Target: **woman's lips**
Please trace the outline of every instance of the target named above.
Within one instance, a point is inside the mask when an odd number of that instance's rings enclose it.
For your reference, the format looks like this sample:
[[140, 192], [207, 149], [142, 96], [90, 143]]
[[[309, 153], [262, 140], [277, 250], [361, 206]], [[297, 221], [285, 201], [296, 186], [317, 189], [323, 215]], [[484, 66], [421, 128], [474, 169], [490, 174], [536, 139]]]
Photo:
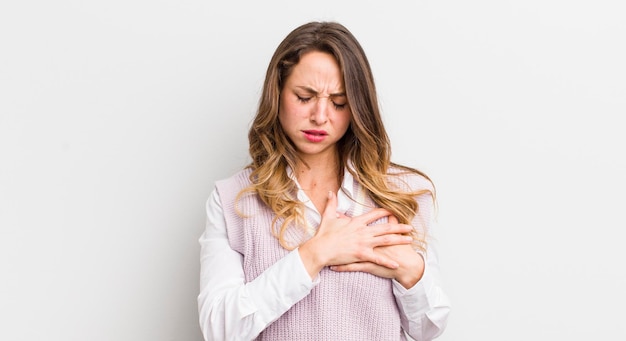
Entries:
[[311, 142], [320, 142], [325, 139], [325, 137], [329, 135], [326, 131], [322, 130], [305, 130], [301, 131], [304, 133], [305, 138]]

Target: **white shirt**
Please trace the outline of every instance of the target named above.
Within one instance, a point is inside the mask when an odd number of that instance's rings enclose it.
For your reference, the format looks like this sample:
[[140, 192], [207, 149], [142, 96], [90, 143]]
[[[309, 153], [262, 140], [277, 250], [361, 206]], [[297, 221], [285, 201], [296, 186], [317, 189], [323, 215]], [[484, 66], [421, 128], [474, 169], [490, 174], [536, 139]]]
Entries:
[[[253, 340], [270, 324], [277, 319], [311, 291], [319, 282], [319, 277], [311, 279], [296, 248], [252, 281], [245, 284], [242, 255], [230, 247], [227, 235], [227, 228], [220, 198], [218, 192], [214, 189], [206, 203], [207, 220], [205, 231], [199, 240], [201, 247], [201, 263], [200, 292], [198, 299], [200, 324], [205, 340]], [[449, 300], [439, 285], [438, 260], [432, 240], [426, 253], [426, 264], [423, 276], [416, 285], [408, 290], [393, 279], [393, 291], [401, 316], [401, 323], [405, 333], [417, 341], [430, 340], [442, 333], [445, 328], [450, 308]], [[346, 170], [342, 184], [342, 190], [338, 191], [338, 212], [345, 213], [354, 202], [348, 197], [356, 197], [361, 193], [353, 193], [354, 180], [351, 174]], [[311, 226], [318, 226], [321, 220], [321, 215], [298, 184], [298, 199], [306, 204], [306, 216]], [[361, 187], [357, 185], [357, 192], [361, 192]], [[430, 234], [435, 229], [431, 225]]]

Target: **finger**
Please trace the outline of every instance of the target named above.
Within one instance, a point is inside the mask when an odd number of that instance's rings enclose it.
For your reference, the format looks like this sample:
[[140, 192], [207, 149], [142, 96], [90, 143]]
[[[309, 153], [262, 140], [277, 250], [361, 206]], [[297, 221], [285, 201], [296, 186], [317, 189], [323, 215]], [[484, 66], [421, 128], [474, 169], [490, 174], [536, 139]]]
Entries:
[[335, 219], [338, 217], [336, 212], [337, 208], [337, 198], [335, 194], [331, 191], [329, 191], [328, 194], [328, 198], [323, 214], [323, 218], [329, 219], [331, 218]]
[[337, 272], [361, 272], [368, 273], [374, 275], [378, 277], [389, 278], [394, 278], [396, 274], [396, 270], [383, 267], [371, 262], [360, 262], [358, 263], [354, 263], [330, 267], [331, 270]]
[[375, 248], [376, 247], [386, 246], [403, 245], [410, 244], [413, 240], [413, 238], [409, 236], [398, 234], [386, 234], [374, 238], [371, 245]]
[[338, 218], [349, 218], [348, 216], [343, 213], [339, 212], [337, 212], [336, 215]]
[[382, 256], [375, 256], [372, 260], [372, 262], [381, 266], [391, 269], [397, 269], [400, 265], [395, 261], [389, 258]]
[[389, 223], [398, 224], [399, 222], [396, 216], [395, 215], [391, 215], [388, 217], [388, 221]]
[[335, 265], [330, 267], [331, 271], [342, 272], [354, 272], [358, 271], [363, 272], [370, 272], [372, 271], [374, 267], [378, 266], [373, 263], [369, 262], [355, 262], [357, 263], [353, 263], [341, 265]]
[[411, 225], [401, 224], [395, 224], [387, 223], [385, 224], [379, 224], [368, 227], [368, 231], [374, 236], [380, 236], [390, 234], [402, 234], [410, 232], [414, 229]]
[[[356, 263], [373, 263], [373, 266], [377, 265], [380, 266], [391, 269], [396, 269], [399, 267], [399, 263], [392, 259], [384, 255], [376, 253], [372, 251], [373, 252], [365, 254], [362, 258], [361, 257], [362, 261]], [[348, 264], [343, 264], [346, 265]]]
[[355, 219], [357, 219], [362, 223], [366, 225], [379, 219], [384, 217], [391, 216], [391, 212], [385, 209], [381, 208], [377, 208], [359, 216], [355, 217]]

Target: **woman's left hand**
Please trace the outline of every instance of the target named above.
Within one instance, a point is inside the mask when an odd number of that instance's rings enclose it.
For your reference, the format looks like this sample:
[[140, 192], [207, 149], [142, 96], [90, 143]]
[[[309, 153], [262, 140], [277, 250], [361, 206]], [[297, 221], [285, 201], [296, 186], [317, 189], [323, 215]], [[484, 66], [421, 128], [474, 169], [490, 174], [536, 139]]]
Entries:
[[[385, 256], [396, 261], [399, 265], [397, 269], [392, 269], [370, 262], [358, 262], [341, 265], [330, 266], [330, 270], [341, 272], [351, 272], [355, 271], [366, 272], [381, 277], [394, 279], [407, 289], [415, 285], [421, 278], [423, 274], [425, 265], [423, 257], [417, 252], [413, 248], [409, 243], [404, 245], [400, 245], [382, 246], [374, 248], [374, 252]], [[395, 217], [389, 216], [389, 223], [399, 223]]]

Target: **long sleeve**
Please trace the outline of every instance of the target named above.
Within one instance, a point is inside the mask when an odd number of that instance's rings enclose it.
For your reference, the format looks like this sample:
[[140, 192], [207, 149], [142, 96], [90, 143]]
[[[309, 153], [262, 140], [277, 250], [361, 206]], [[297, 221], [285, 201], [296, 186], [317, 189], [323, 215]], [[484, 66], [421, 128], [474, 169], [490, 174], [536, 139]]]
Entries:
[[[413, 340], [430, 341], [442, 334], [446, 327], [451, 305], [450, 301], [441, 287], [441, 281], [437, 248], [437, 240], [435, 236], [438, 229], [435, 217], [434, 198], [428, 194], [416, 197], [419, 206], [418, 213], [413, 220], [413, 224], [426, 232], [428, 240], [426, 252], [419, 252], [425, 260], [424, 272], [420, 281], [411, 288], [407, 289], [394, 280], [393, 285], [393, 290], [398, 307], [401, 313], [401, 323], [404, 330]], [[430, 186], [430, 182], [423, 182], [422, 188], [426, 186]]]
[[[206, 210], [207, 216], [206, 228], [199, 240], [201, 247], [201, 271], [198, 301], [200, 326], [205, 340], [254, 340], [262, 331], [275, 338], [278, 326], [288, 323], [292, 326], [299, 323], [311, 324], [292, 316], [306, 315], [309, 308], [319, 309], [319, 305], [335, 302], [353, 308], [352, 301], [342, 301], [343, 295], [326, 302], [310, 298], [311, 291], [320, 283], [313, 296], [333, 286], [343, 288], [339, 282], [320, 281], [320, 275], [313, 281], [304, 267], [297, 248], [273, 259], [270, 267], [264, 266], [252, 276], [253, 280], [247, 282], [244, 273], [244, 257], [239, 252], [241, 239], [229, 240], [229, 234], [236, 237], [240, 231], [255, 232], [257, 227], [241, 229], [236, 221], [233, 226], [227, 225], [226, 220], [230, 202], [223, 201], [216, 189], [207, 200]], [[432, 238], [425, 256], [425, 270], [419, 282], [408, 290], [392, 280], [392, 288], [395, 302], [386, 301], [393, 311], [397, 307], [400, 314], [395, 319], [409, 339], [428, 341], [441, 334], [445, 328], [451, 304], [440, 286], [438, 261], [434, 242]], [[363, 214], [354, 208], [362, 208], [367, 205], [357, 205], [353, 198], [364, 200], [359, 184], [346, 172], [342, 189], [338, 193], [338, 213]], [[431, 236], [434, 231], [432, 203], [424, 195], [418, 198], [420, 208], [418, 220], [414, 220], [414, 227], [422, 223]], [[305, 205], [307, 221], [311, 227], [320, 225], [321, 217], [304, 192], [300, 189], [297, 196]], [[352, 312], [350, 316], [338, 312], [342, 309], [330, 309], [329, 313], [348, 319], [358, 318], [360, 312]], [[245, 261], [257, 261], [262, 253], [252, 248]], [[308, 327], [307, 332], [319, 339], [322, 332]], [[295, 306], [300, 308], [297, 314], [283, 315]], [[344, 322], [342, 332], [350, 332], [343, 335], [355, 335]], [[304, 299], [305, 306], [295, 304]], [[228, 198], [227, 192], [223, 192], [223, 198]], [[287, 319], [276, 322], [281, 316]], [[245, 238], [257, 238], [254, 234]], [[264, 233], [262, 238], [272, 237]], [[371, 320], [363, 320], [364, 326]], [[357, 275], [345, 275], [353, 278]], [[323, 318], [318, 316], [317, 321]]]
[[252, 340], [270, 324], [277, 319], [296, 303], [310, 293], [311, 290], [320, 280], [312, 281], [305, 268], [296, 249], [280, 260], [251, 282], [245, 283], [242, 265], [243, 258], [241, 254], [231, 248], [227, 236], [225, 219], [218, 193], [215, 189], [206, 203], [207, 219], [205, 233], [200, 237], [201, 255], [200, 292], [198, 300], [200, 324], [205, 340]]
[[442, 334], [445, 329], [451, 306], [448, 298], [445, 294], [440, 285], [439, 268], [435, 245], [431, 241], [425, 254], [425, 268], [423, 276], [417, 284], [411, 288], [407, 289], [397, 282], [393, 280], [393, 290], [401, 315], [401, 323], [404, 330], [409, 336], [415, 340], [424, 341], [430, 341]]

